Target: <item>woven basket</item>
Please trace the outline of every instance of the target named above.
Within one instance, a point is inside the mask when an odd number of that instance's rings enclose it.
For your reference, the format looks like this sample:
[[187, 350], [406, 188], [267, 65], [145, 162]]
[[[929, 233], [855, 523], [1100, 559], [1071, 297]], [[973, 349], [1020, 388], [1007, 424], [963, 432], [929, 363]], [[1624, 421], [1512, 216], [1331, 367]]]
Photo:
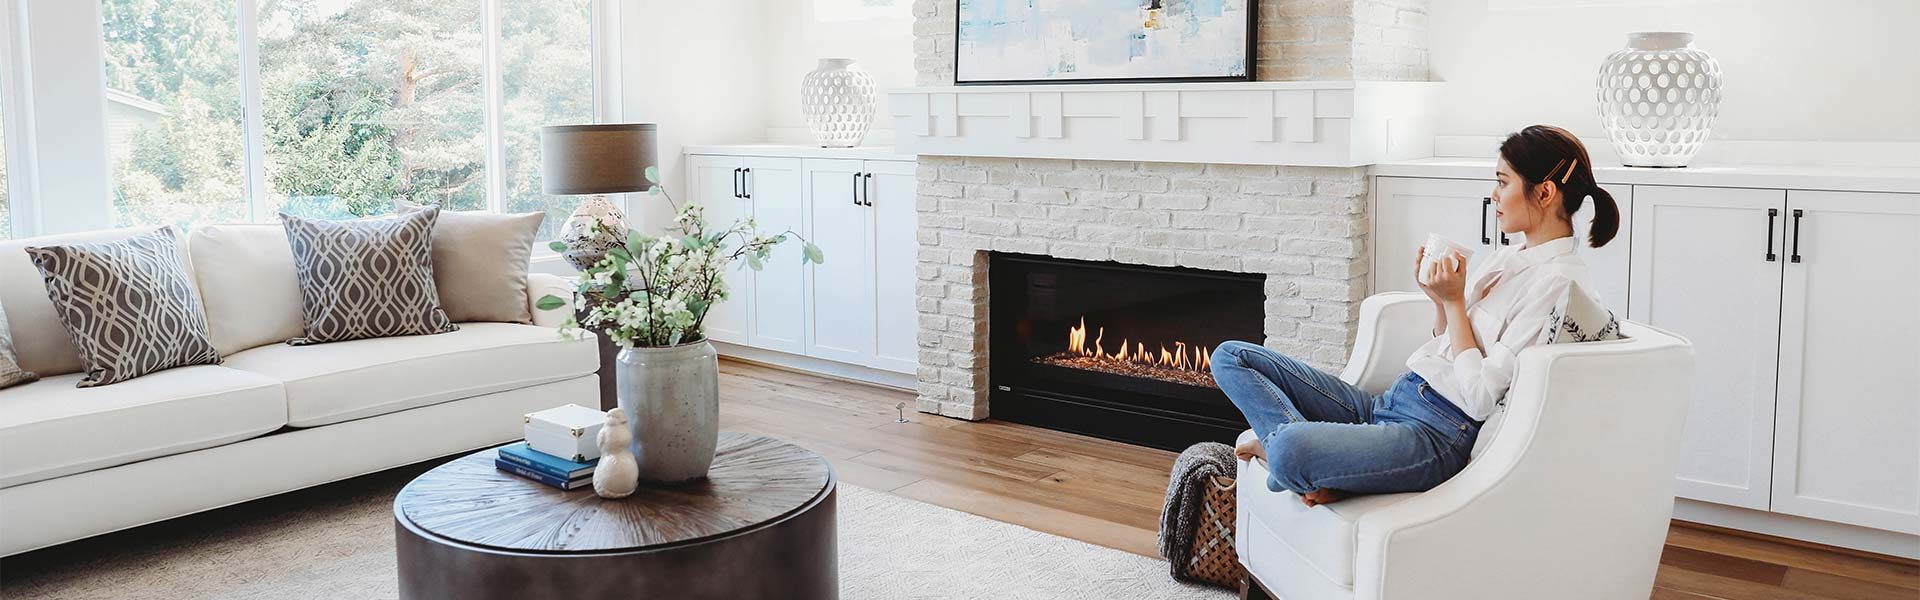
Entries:
[[1248, 574], [1238, 559], [1234, 541], [1236, 514], [1235, 478], [1213, 477], [1205, 492], [1205, 499], [1200, 512], [1200, 521], [1195, 533], [1190, 561], [1185, 570], [1188, 577], [1236, 590]]

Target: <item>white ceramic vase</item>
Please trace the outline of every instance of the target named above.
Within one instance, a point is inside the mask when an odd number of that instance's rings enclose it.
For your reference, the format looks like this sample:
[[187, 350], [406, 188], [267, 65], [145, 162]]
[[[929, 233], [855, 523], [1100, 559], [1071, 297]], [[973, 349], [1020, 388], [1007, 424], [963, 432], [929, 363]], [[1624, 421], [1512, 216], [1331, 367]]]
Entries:
[[1682, 32], [1639, 32], [1630, 34], [1627, 47], [1611, 54], [1600, 67], [1597, 79], [1598, 112], [1613, 147], [1625, 165], [1648, 167], [1683, 167], [1698, 153], [1711, 131], [1721, 98], [1722, 72], [1715, 58], [1691, 45], [1693, 34]]
[[618, 407], [627, 415], [632, 436], [631, 448], [638, 464], [638, 480], [647, 483], [679, 483], [706, 477], [715, 455], [718, 432], [718, 400], [717, 355], [710, 343], [703, 341], [668, 347], [640, 347], [623, 349], [616, 358], [616, 380]]
[[875, 84], [873, 77], [851, 59], [839, 58], [820, 58], [818, 67], [803, 78], [801, 90], [802, 111], [809, 127], [822, 147], [857, 147], [864, 138], [876, 113]]

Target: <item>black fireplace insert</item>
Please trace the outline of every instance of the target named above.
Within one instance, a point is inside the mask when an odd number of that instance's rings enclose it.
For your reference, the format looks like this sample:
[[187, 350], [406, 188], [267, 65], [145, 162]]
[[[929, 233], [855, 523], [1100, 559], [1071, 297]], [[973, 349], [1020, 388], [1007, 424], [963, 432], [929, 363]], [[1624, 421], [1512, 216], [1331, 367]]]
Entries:
[[1213, 382], [1209, 368], [1213, 348], [1228, 340], [1261, 341], [1264, 337], [1264, 275], [1074, 260], [992, 252], [989, 267], [991, 408], [996, 418], [1177, 451], [1202, 440], [1231, 443], [1247, 423]]

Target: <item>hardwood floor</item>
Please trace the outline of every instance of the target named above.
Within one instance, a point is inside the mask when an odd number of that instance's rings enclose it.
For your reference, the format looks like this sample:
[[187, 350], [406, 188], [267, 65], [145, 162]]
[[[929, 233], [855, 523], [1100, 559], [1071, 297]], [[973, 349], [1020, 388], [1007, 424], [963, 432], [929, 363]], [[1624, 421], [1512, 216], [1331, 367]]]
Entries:
[[[1175, 453], [997, 421], [969, 422], [913, 412], [911, 393], [825, 378], [730, 360], [722, 362], [722, 429], [762, 433], [791, 441], [826, 455], [848, 483], [1145, 556], [1157, 556], [1155, 541], [1160, 506]], [[1886, 558], [1675, 521], [1670, 531], [1652, 599], [1920, 599], [1920, 562]], [[896, 405], [907, 402], [906, 423], [896, 422]]]

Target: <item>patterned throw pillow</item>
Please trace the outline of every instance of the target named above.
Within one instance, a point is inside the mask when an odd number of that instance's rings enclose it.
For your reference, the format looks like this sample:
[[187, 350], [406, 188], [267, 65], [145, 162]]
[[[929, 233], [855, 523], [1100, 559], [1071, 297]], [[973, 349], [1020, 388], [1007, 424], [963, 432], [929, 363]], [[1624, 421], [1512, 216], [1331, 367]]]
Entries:
[[5, 313], [4, 307], [0, 307], [0, 389], [35, 381], [38, 377], [35, 373], [23, 370], [19, 366], [13, 350], [13, 345]]
[[77, 385], [82, 388], [111, 384], [174, 367], [221, 362], [211, 343], [206, 318], [197, 293], [191, 282], [174, 228], [168, 227], [121, 241], [25, 248], [42, 275], [57, 316], [79, 350], [84, 376]]
[[1595, 297], [1579, 285], [1567, 286], [1567, 292], [1558, 302], [1552, 311], [1537, 340], [1538, 344], [1549, 344], [1614, 340], [1623, 338], [1617, 318]]
[[350, 221], [329, 221], [304, 218], [281, 213], [302, 294], [304, 335], [287, 341], [293, 346], [380, 337], [445, 333], [457, 330], [440, 305], [431, 262], [432, 231], [440, 209], [433, 208], [407, 214]]

